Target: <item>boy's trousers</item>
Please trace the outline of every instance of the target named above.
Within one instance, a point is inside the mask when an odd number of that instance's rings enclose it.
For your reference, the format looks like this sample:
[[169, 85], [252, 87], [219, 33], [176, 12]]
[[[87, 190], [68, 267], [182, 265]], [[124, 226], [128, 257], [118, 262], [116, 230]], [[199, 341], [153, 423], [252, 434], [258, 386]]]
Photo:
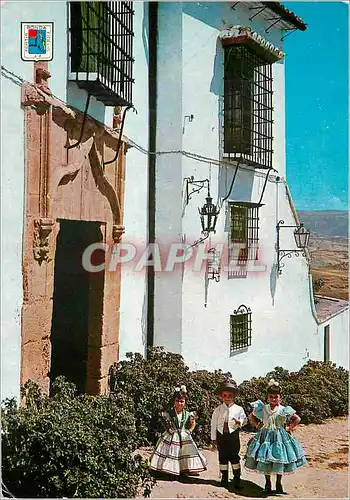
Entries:
[[239, 454], [240, 448], [239, 429], [231, 433], [225, 432], [222, 434], [217, 431], [217, 444], [218, 450], [220, 471], [224, 471], [228, 470], [229, 461], [232, 465], [232, 470], [240, 469], [240, 458]]

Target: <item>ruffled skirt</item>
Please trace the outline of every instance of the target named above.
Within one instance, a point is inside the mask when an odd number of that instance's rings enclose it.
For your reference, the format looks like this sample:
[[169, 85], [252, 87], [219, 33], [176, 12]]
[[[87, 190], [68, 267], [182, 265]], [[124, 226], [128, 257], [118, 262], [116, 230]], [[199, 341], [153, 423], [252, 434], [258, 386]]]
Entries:
[[245, 468], [256, 471], [266, 475], [275, 474], [286, 474], [295, 472], [300, 467], [306, 464], [306, 460], [302, 446], [294, 437], [283, 428], [280, 428], [271, 430], [262, 428], [248, 443], [245, 459]]
[[170, 433], [166, 432], [161, 436], [157, 443], [156, 448], [150, 458], [150, 469], [170, 474], [177, 475], [183, 472], [190, 473], [197, 473], [206, 470], [207, 462], [205, 458], [199, 451], [190, 434], [186, 429], [181, 432], [181, 443], [179, 432]]

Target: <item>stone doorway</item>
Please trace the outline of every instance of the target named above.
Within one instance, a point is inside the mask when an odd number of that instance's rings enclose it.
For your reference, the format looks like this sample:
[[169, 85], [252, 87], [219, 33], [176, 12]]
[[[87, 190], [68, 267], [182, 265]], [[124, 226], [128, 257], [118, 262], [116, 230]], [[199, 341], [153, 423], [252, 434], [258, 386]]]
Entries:
[[[85, 249], [91, 244], [105, 241], [105, 225], [98, 222], [91, 222], [59, 219], [60, 227], [57, 235], [54, 268], [53, 308], [50, 339], [51, 349], [50, 386], [57, 376], [63, 375], [70, 381], [76, 384], [78, 392], [83, 393], [87, 388], [87, 379], [91, 377], [89, 373], [89, 359], [92, 337], [100, 337], [102, 329], [104, 285], [105, 275], [104, 270], [97, 273], [92, 273], [85, 270], [82, 264], [82, 256]], [[93, 265], [104, 263], [104, 252], [95, 251], [93, 255]]]
[[[26, 203], [23, 262], [23, 302], [21, 324], [21, 385], [28, 380], [36, 381], [47, 395], [52, 380], [61, 372], [78, 384], [79, 390], [92, 394], [108, 394], [108, 368], [118, 360], [121, 276], [120, 266], [115, 271], [86, 274], [75, 266], [71, 250], [82, 253], [83, 247], [93, 242], [103, 241], [107, 246], [105, 254], [99, 256], [108, 260], [108, 250], [121, 241], [124, 232], [123, 217], [125, 174], [125, 157], [128, 147], [125, 137], [121, 137], [120, 130], [112, 130], [64, 104], [52, 95], [46, 80], [50, 77], [46, 63], [34, 63], [35, 83], [25, 82], [22, 87], [22, 105], [25, 113]], [[97, 252], [94, 252], [92, 264], [96, 264]], [[109, 160], [106, 169], [104, 160]]]

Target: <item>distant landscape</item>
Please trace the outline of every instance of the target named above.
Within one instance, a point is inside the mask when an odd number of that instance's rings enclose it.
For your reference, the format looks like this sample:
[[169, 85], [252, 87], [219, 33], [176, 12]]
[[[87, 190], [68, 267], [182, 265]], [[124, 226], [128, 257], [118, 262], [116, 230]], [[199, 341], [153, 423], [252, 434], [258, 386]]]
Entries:
[[311, 260], [311, 270], [314, 283], [319, 284], [319, 289], [316, 285], [316, 293], [327, 296], [348, 300], [348, 211], [298, 211], [300, 222], [303, 222], [305, 227], [311, 231], [309, 249]]

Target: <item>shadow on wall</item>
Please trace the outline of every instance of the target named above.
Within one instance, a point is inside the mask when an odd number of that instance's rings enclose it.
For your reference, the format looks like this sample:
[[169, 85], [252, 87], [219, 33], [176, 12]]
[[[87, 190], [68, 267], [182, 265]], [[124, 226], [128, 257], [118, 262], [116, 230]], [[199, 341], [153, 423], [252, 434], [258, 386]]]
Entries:
[[148, 17], [149, 13], [148, 2], [144, 2], [143, 5], [143, 11], [142, 32], [142, 38], [145, 56], [147, 63], [148, 67], [149, 65], [149, 51], [148, 44], [149, 34]]
[[[218, 96], [223, 96], [224, 91], [223, 82], [223, 66], [224, 62], [223, 57], [224, 53], [221, 41], [217, 39], [216, 44], [216, 51], [214, 59], [213, 68], [213, 75], [210, 86], [210, 92]], [[221, 116], [220, 111], [221, 111], [219, 108], [219, 116]]]
[[271, 266], [270, 279], [270, 292], [272, 300], [272, 305], [274, 305], [274, 299], [276, 290], [277, 280], [277, 272], [278, 274], [277, 268], [277, 264], [275, 263]]
[[[88, 94], [85, 90], [79, 88], [75, 82], [68, 82], [67, 91], [67, 104], [79, 110], [84, 113]], [[105, 114], [106, 108], [104, 104], [96, 99], [95, 97], [91, 96], [91, 97], [87, 114], [102, 123], [105, 123]]]
[[148, 340], [147, 329], [147, 320], [148, 310], [147, 303], [148, 305], [147, 291], [147, 275], [146, 273], [145, 279], [144, 290], [146, 290], [144, 294], [142, 309], [141, 325], [142, 339], [142, 343], [144, 347], [144, 352], [145, 358], [147, 355]]
[[[219, 169], [218, 194], [219, 198], [223, 199], [229, 194], [227, 200], [233, 202], [233, 201], [242, 202], [252, 202], [252, 195], [254, 180], [254, 171], [242, 170], [238, 170], [234, 184], [233, 184], [231, 192], [229, 193], [235, 172], [235, 167], [233, 164], [232, 168], [224, 166]], [[229, 220], [226, 216], [225, 225], [225, 230], [228, 231], [229, 225]]]
[[201, 21], [207, 25], [217, 29], [221, 29], [221, 20], [224, 14], [224, 6], [222, 2], [208, 2], [204, 3], [190, 2], [183, 2], [183, 13], [184, 13], [200, 21]]

